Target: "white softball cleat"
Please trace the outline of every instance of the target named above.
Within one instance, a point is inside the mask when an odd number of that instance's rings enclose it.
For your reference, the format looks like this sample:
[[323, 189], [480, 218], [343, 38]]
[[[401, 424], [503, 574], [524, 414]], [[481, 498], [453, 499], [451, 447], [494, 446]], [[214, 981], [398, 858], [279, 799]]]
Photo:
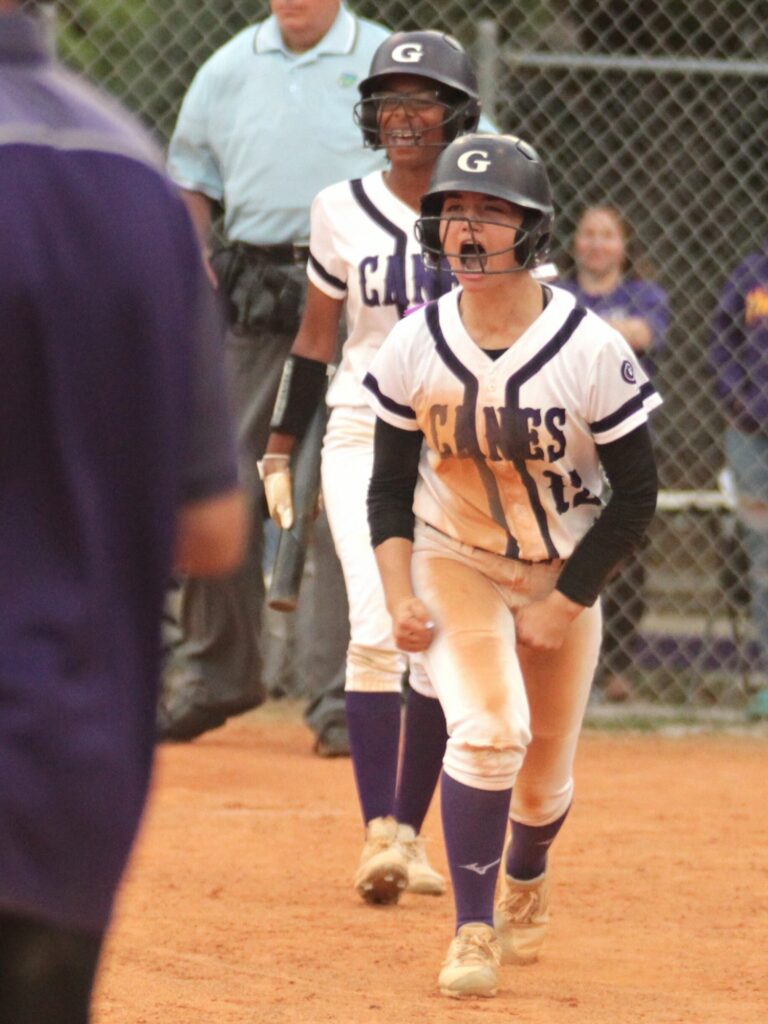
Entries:
[[462, 926], [451, 943], [438, 980], [440, 993], [451, 998], [491, 997], [497, 994], [498, 969], [501, 961], [500, 945], [493, 928], [484, 923], [470, 923]]
[[446, 882], [444, 877], [430, 865], [426, 854], [424, 838], [416, 833], [411, 825], [397, 824], [397, 838], [406, 860], [408, 877], [407, 892], [424, 895], [443, 895], [446, 891]]
[[536, 962], [547, 932], [550, 918], [549, 914], [550, 888], [546, 872], [537, 878], [527, 881], [516, 880], [504, 872], [501, 878], [501, 888], [494, 914], [494, 923], [501, 946], [502, 963], [523, 965]]
[[370, 820], [366, 830], [366, 839], [354, 883], [356, 889], [366, 902], [374, 904], [395, 904], [408, 884], [408, 869], [404, 853], [397, 837], [398, 827], [394, 817], [380, 817]]

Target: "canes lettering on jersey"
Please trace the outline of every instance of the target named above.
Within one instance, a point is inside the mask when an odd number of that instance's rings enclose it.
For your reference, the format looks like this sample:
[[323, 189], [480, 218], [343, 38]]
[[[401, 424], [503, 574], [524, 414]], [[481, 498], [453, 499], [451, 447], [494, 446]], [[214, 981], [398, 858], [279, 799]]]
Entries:
[[[486, 458], [492, 461], [538, 461], [557, 462], [565, 455], [566, 439], [563, 429], [566, 415], [564, 408], [554, 407], [544, 410], [533, 408], [518, 409], [506, 407], [483, 406], [481, 410], [485, 451], [479, 449]], [[440, 452], [443, 458], [476, 456], [478, 451], [467, 445], [468, 427], [461, 425], [467, 416], [476, 414], [464, 405], [453, 407], [441, 403], [430, 406], [427, 415], [430, 426], [429, 435], [432, 446]]]
[[437, 272], [426, 267], [413, 231], [414, 212], [388, 189], [380, 171], [363, 179], [339, 183], [320, 192], [313, 203], [311, 217], [311, 251], [308, 274], [313, 284], [330, 297], [345, 300], [349, 334], [328, 397], [329, 406], [360, 406], [365, 404], [362, 383], [367, 367], [386, 336], [409, 307], [421, 305], [446, 293], [455, 282], [449, 270]]
[[[439, 273], [426, 268], [420, 252], [409, 251], [409, 233], [402, 221], [400, 210], [393, 207], [390, 211], [376, 203], [369, 193], [364, 182], [360, 179], [349, 182], [351, 192], [362, 213], [379, 229], [377, 241], [380, 245], [388, 235], [395, 250], [391, 255], [367, 255], [359, 264], [361, 298], [366, 307], [394, 306], [401, 317], [407, 308], [438, 297], [449, 289], [453, 283], [450, 273]], [[397, 219], [391, 219], [396, 211]]]
[[426, 267], [420, 254], [406, 254], [398, 252], [390, 256], [383, 257], [378, 255], [367, 256], [359, 263], [359, 284], [363, 303], [370, 308], [385, 305], [395, 306], [401, 314], [409, 307], [419, 305], [438, 297], [449, 289], [451, 278], [449, 272], [439, 274]]

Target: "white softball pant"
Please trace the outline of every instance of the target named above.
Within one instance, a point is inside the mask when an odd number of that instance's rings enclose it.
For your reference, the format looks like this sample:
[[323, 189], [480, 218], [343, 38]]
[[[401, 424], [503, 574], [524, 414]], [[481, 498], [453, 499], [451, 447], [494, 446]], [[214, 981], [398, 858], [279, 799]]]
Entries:
[[556, 651], [536, 651], [516, 644], [514, 610], [551, 592], [564, 563], [524, 564], [459, 543], [426, 525], [417, 525], [413, 562], [415, 590], [430, 610], [436, 624], [435, 639], [425, 654], [426, 669], [444, 709], [449, 735], [444, 764], [445, 773], [460, 782], [478, 789], [499, 790], [514, 787], [511, 814], [515, 820], [534, 826], [548, 824], [565, 812], [573, 795], [572, 769], [583, 717], [600, 649], [601, 617], [599, 602], [579, 615], [571, 625], [562, 647]]
[[[378, 569], [371, 545], [367, 517], [367, 492], [373, 465], [373, 444], [375, 417], [369, 408], [341, 406], [332, 409], [324, 441], [322, 456], [322, 488], [326, 513], [345, 580], [349, 608], [350, 640], [347, 657], [346, 690], [368, 692], [399, 692], [408, 657], [396, 648]], [[424, 696], [435, 697], [435, 693], [426, 676], [418, 658], [410, 658], [410, 685]]]

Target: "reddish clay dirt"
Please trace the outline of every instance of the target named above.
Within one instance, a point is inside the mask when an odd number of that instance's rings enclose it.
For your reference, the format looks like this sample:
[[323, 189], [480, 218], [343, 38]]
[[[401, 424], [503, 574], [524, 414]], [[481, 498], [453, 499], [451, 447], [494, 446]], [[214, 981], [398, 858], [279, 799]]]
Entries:
[[[396, 908], [365, 907], [349, 885], [361, 842], [350, 762], [318, 760], [298, 716], [271, 707], [243, 717], [189, 745], [165, 746], [159, 753], [154, 797], [119, 905], [97, 992], [94, 1024], [451, 1024], [458, 1021], [493, 1024], [764, 1024], [768, 1017], [768, 739], [763, 735], [669, 735], [586, 732], [577, 767], [577, 803], [553, 853], [555, 915], [545, 953], [537, 966], [504, 968], [496, 999], [458, 1003], [438, 995], [434, 980], [452, 932], [452, 899], [406, 896]], [[427, 822], [433, 862], [445, 868], [437, 808]]]

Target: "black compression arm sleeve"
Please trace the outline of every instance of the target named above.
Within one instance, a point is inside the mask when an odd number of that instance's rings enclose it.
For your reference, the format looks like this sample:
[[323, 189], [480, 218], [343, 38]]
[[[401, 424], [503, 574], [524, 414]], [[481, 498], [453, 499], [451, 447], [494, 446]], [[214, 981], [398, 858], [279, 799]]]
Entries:
[[594, 604], [604, 584], [619, 564], [639, 546], [655, 511], [658, 488], [657, 470], [648, 427], [644, 424], [618, 440], [598, 447], [598, 453], [612, 489], [610, 500], [599, 518], [579, 543], [567, 563], [557, 583], [557, 589], [572, 600], [587, 607]]
[[271, 431], [287, 434], [301, 440], [312, 417], [324, 394], [327, 381], [328, 366], [323, 362], [296, 355], [289, 355], [285, 362], [270, 424]]
[[408, 431], [392, 426], [377, 417], [375, 429], [374, 465], [369, 487], [367, 503], [371, 543], [374, 548], [389, 538], [398, 536], [413, 541], [414, 529], [413, 498], [418, 475], [418, 467], [423, 437], [422, 431]]

